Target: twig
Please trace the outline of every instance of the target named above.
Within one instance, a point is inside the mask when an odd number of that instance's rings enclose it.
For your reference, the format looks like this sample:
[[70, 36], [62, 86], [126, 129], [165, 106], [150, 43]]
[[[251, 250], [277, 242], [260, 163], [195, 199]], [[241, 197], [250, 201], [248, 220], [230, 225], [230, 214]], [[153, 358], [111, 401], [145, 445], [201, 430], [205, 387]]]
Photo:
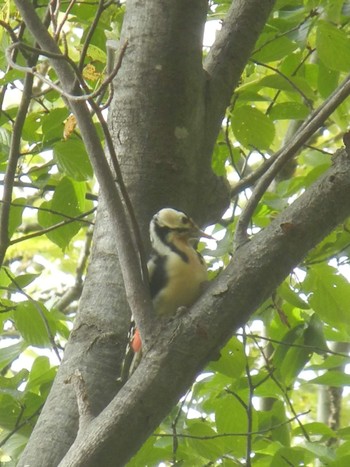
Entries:
[[[35, 210], [37, 211], [48, 212], [57, 216], [74, 221], [78, 219], [77, 217], [70, 216], [62, 212], [39, 206], [34, 206], [30, 204], [22, 204], [14, 202], [12, 202], [9, 204], [13, 207], [21, 207]], [[79, 218], [79, 222], [85, 223], [89, 225], [94, 225], [94, 222], [84, 219]], [[90, 214], [96, 210], [96, 208], [92, 209], [86, 213], [84, 213], [84, 216]], [[0, 200], [0, 204], [4, 203], [2, 202], [4, 201]]]
[[[202, 441], [230, 437], [245, 437], [249, 435], [251, 436], [264, 434], [282, 427], [291, 423], [296, 420], [300, 417], [309, 414], [311, 410], [308, 410], [297, 414], [285, 421], [280, 423], [261, 430], [248, 432], [226, 433], [211, 435], [202, 435], [204, 436], [197, 435], [177, 434], [178, 438], [182, 438], [204, 440]], [[154, 433], [153, 436], [156, 437], [170, 437], [173, 435], [170, 433]]]
[[288, 406], [299, 426], [306, 440], [310, 442], [310, 438], [305, 428], [299, 419], [292, 402], [286, 390], [275, 376], [273, 370], [271, 368], [269, 360], [264, 351], [260, 345], [257, 340], [253, 339], [261, 354], [265, 362], [266, 367], [269, 374], [272, 380], [280, 390]]
[[24, 235], [9, 242], [9, 245], [11, 245], [34, 238], [41, 236], [61, 227], [65, 226], [73, 222], [77, 222], [78, 221], [82, 218], [87, 216], [93, 213], [96, 209], [97, 208], [94, 208], [89, 211], [85, 212], [74, 218], [68, 219], [55, 224], [51, 226], [36, 232], [26, 235]]
[[[312, 113], [289, 142], [279, 151], [266, 161], [263, 168], [261, 167], [257, 170], [254, 177], [257, 181], [257, 171], [260, 175], [264, 173], [260, 178], [238, 221], [234, 241], [237, 249], [248, 240], [247, 229], [251, 218], [255, 209], [263, 195], [275, 176], [288, 160], [296, 154], [308, 140], [321, 126], [324, 122], [340, 104], [350, 93], [350, 75], [348, 75], [339, 87], [333, 92], [331, 96]], [[247, 180], [241, 182], [241, 184], [247, 184]]]
[[[57, 187], [53, 185], [43, 185], [45, 186], [36, 185], [32, 183], [19, 181], [14, 181], [13, 185], [14, 187], [23, 188], [28, 188], [36, 190], [40, 190], [43, 192], [50, 191], [54, 191]], [[84, 198], [94, 201], [98, 201], [98, 196], [92, 193], [86, 193]], [[0, 186], [4, 185], [4, 182], [0, 180]]]
[[92, 227], [87, 231], [85, 243], [80, 256], [76, 270], [75, 282], [74, 286], [69, 288], [63, 296], [58, 300], [54, 306], [60, 311], [64, 311], [71, 303], [79, 298], [81, 294], [83, 286], [83, 275], [86, 269], [87, 262], [90, 255], [90, 251], [92, 240]]
[[15, 42], [6, 48], [5, 54], [7, 60], [11, 67], [27, 74], [35, 76], [38, 79], [43, 82], [56, 91], [63, 97], [70, 101], [87, 101], [95, 98], [104, 93], [105, 89], [108, 87], [115, 77], [120, 69], [122, 57], [127, 46], [127, 42], [125, 43], [120, 52], [121, 57], [117, 62], [111, 74], [107, 76], [98, 88], [94, 91], [90, 93], [81, 95], [74, 93], [74, 94], [65, 90], [48, 79], [36, 70], [36, 67], [32, 66], [23, 66], [19, 65], [12, 60], [12, 50], [18, 48], [23, 49], [30, 49], [31, 51], [35, 51], [39, 50], [41, 55], [57, 60], [66, 60], [76, 72], [76, 65], [65, 55], [55, 53], [51, 53], [45, 50], [37, 49], [29, 46], [21, 42]]
[[79, 71], [81, 72], [84, 66], [84, 63], [90, 42], [97, 26], [101, 16], [105, 8], [104, 4], [104, 0], [99, 0], [95, 15], [84, 42], [78, 66]]
[[[287, 343], [289, 342], [280, 341], [276, 339], [269, 338], [265, 336], [253, 334], [247, 334], [247, 337], [251, 338], [255, 340], [262, 340], [280, 345], [283, 345], [288, 347], [301, 348], [312, 352], [319, 353], [326, 353], [332, 355], [339, 356], [350, 359], [350, 356], [346, 354], [333, 351], [331, 349], [327, 349], [319, 347], [303, 344]], [[243, 334], [239, 333], [236, 333], [235, 336], [239, 336], [243, 337]]]
[[56, 40], [58, 40], [62, 29], [68, 18], [68, 16], [71, 10], [75, 4], [76, 2], [76, 0], [71, 0], [67, 8], [59, 25], [57, 25], [57, 28], [55, 32], [55, 36]]
[[254, 387], [251, 376], [249, 363], [248, 358], [246, 351], [247, 345], [247, 338], [245, 328], [243, 328], [243, 346], [245, 350], [244, 355], [245, 353], [245, 369], [247, 378], [248, 386], [248, 402], [246, 406], [246, 412], [248, 425], [247, 427], [248, 435], [247, 433], [246, 452], [246, 466], [251, 467], [252, 442], [252, 435], [251, 435], [253, 424], [253, 406], [252, 402], [254, 394]]
[[2, 448], [10, 438], [22, 428], [27, 425], [28, 425], [31, 420], [37, 416], [41, 412], [43, 405], [41, 405], [34, 413], [27, 418], [21, 423], [18, 423], [16, 420], [16, 425], [14, 429], [9, 432], [1, 441], [0, 444], [0, 448]]
[[313, 109], [312, 102], [298, 86], [285, 74], [280, 71], [279, 69], [264, 63], [258, 61], [253, 59], [251, 59], [252, 62], [259, 66], [264, 67], [273, 71], [277, 74], [281, 76], [284, 80], [288, 82], [293, 89], [295, 89], [296, 92], [300, 94], [310, 109]]
[[179, 407], [176, 415], [171, 424], [172, 431], [173, 435], [173, 443], [172, 452], [173, 458], [172, 460], [174, 465], [176, 465], [176, 455], [178, 447], [177, 426], [179, 419], [186, 401], [187, 397], [190, 392], [190, 389], [189, 389], [183, 399]]
[[0, 215], [0, 267], [3, 263], [4, 259], [9, 243], [9, 227], [10, 205], [12, 198], [14, 184], [14, 180], [17, 168], [17, 165], [20, 153], [21, 135], [25, 120], [31, 100], [31, 94], [33, 83], [33, 76], [27, 75], [25, 78], [21, 101], [13, 128], [11, 141], [8, 160], [6, 171], [4, 178], [4, 186], [2, 202], [3, 204]]

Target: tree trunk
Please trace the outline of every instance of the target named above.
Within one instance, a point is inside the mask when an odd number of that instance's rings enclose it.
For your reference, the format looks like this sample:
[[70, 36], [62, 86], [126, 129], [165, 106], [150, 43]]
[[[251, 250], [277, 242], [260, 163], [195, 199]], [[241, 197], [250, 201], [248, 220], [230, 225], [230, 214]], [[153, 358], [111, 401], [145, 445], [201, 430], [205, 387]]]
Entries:
[[[127, 39], [128, 45], [120, 71], [115, 82], [115, 96], [109, 112], [109, 124], [125, 181], [139, 221], [144, 240], [147, 245], [149, 219], [160, 207], [171, 206], [187, 211], [200, 224], [212, 222], [220, 217], [228, 202], [228, 192], [225, 183], [211, 172], [211, 153], [233, 89], [237, 83], [246, 62], [274, 4], [272, 0], [240, 0], [233, 3], [222, 32], [207, 59], [204, 70], [202, 63], [202, 37], [207, 10], [206, 0], [156, 0], [149, 2], [128, 0], [121, 38], [121, 46]], [[117, 380], [125, 350], [130, 317], [114, 240], [114, 233], [108, 212], [112, 208], [100, 199], [94, 236], [92, 256], [77, 318], [55, 381], [45, 406], [18, 466], [46, 467], [58, 465], [76, 438], [79, 424], [76, 397], [72, 384], [68, 384], [70, 378], [78, 368], [85, 382], [92, 411], [96, 415], [107, 405], [119, 389]], [[105, 446], [103, 466], [115, 465], [113, 445]]]

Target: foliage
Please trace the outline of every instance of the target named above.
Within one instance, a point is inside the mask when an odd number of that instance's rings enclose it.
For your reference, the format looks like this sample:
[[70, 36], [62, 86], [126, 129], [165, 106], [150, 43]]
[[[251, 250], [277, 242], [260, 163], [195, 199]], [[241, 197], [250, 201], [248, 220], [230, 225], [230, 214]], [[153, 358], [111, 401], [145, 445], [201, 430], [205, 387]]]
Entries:
[[[349, 274], [350, 233], [348, 224], [339, 227], [317, 246], [254, 316], [247, 326], [230, 340], [217, 360], [213, 361], [129, 465], [227, 465], [279, 466], [284, 465], [315, 465], [317, 459], [329, 466], [348, 465], [350, 456], [349, 431], [349, 394], [343, 391], [341, 426], [331, 426], [317, 419], [317, 392], [321, 386], [347, 387], [350, 377], [343, 370], [348, 361], [347, 351], [331, 350], [350, 339], [348, 305], [350, 297]], [[15, 118], [25, 107], [24, 74], [6, 63], [6, 51], [12, 42], [11, 33], [30, 45], [25, 28], [20, 23], [14, 6], [9, 0], [0, 7], [0, 73], [2, 110], [0, 120], [0, 170], [3, 175], [3, 203], [9, 193], [11, 202], [7, 231], [6, 258], [0, 273], [1, 294], [0, 391], [0, 460], [6, 465], [13, 465], [24, 447], [50, 388], [66, 342], [84, 276], [96, 199], [96, 189], [91, 166], [79, 134], [59, 92], [35, 78], [24, 124], [18, 129]], [[337, 88], [350, 70], [350, 3], [346, 0], [278, 0], [274, 13], [261, 35], [240, 83], [233, 96], [213, 154], [213, 171], [227, 176], [232, 186], [251, 174], [275, 151], [279, 150], [307, 116]], [[330, 166], [332, 154], [342, 145], [341, 136], [348, 127], [349, 102], [345, 100], [278, 177], [261, 199], [251, 219], [250, 234], [263, 228]], [[78, 66], [90, 92], [98, 89], [106, 74], [106, 38], [116, 38], [123, 18], [123, 5], [106, 2], [96, 14], [96, 5], [82, 2], [69, 8], [65, 3], [58, 19], [63, 28], [61, 42]], [[218, 239], [216, 250], [204, 249], [213, 276], [229, 261], [237, 220], [250, 194], [250, 188], [239, 192], [221, 223], [212, 228]], [[222, 20], [231, 2], [210, 1], [209, 21]], [[46, 57], [31, 52], [37, 68], [49, 80], [56, 81]], [[23, 57], [12, 48], [12, 60], [23, 66]], [[20, 154], [12, 153], [15, 141], [20, 141]], [[73, 290], [78, 290], [71, 300], [64, 300]], [[108, 105], [108, 95], [104, 95], [102, 104]]]

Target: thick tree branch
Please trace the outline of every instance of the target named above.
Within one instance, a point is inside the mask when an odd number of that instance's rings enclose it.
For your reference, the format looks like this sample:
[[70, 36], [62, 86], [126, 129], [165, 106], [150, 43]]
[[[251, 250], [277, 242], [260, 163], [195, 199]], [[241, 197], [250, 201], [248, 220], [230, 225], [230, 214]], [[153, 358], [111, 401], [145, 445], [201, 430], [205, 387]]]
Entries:
[[339, 151], [334, 160], [334, 166], [264, 230], [237, 251], [235, 258], [188, 314], [167, 324], [160, 335], [154, 337], [154, 345], [143, 358], [135, 373], [109, 405], [92, 422], [84, 435], [73, 446], [59, 466], [93, 466], [98, 464], [106, 466], [124, 465], [157, 426], [218, 348], [228, 340], [234, 331], [245, 323], [254, 311], [274, 290], [311, 249], [335, 227], [350, 215], [350, 158], [345, 151]]
[[[134, 250], [130, 244], [131, 237], [127, 216], [101, 143], [88, 109], [86, 103], [68, 99], [69, 105], [77, 120], [80, 131], [107, 206], [110, 218], [114, 228], [115, 236], [119, 259], [121, 264], [125, 287], [129, 305], [135, 316], [140, 331], [143, 336], [150, 335], [154, 325], [153, 310], [149, 295], [149, 291], [142, 281], [138, 259]], [[51, 54], [61, 54], [55, 41], [50, 35], [38, 17], [31, 3], [27, 0], [16, 0], [16, 4], [23, 19], [31, 33], [41, 48]], [[76, 94], [76, 76], [62, 54], [62, 58], [51, 58], [50, 60], [60, 80], [62, 88], [67, 94]]]

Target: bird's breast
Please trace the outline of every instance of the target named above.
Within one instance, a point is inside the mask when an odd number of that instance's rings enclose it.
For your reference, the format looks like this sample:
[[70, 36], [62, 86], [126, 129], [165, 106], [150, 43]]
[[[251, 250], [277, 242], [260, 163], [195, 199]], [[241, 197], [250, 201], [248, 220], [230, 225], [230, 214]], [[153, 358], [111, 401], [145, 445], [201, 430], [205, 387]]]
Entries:
[[207, 271], [205, 263], [197, 252], [193, 248], [189, 247], [181, 250], [185, 253], [188, 260], [186, 261], [178, 254], [173, 252], [167, 256], [165, 267], [166, 273], [166, 284], [154, 299], [154, 303], [155, 311], [160, 315], [167, 315], [174, 314], [178, 308], [183, 306], [188, 307], [192, 305], [199, 296], [201, 292], [203, 283], [207, 281]]

